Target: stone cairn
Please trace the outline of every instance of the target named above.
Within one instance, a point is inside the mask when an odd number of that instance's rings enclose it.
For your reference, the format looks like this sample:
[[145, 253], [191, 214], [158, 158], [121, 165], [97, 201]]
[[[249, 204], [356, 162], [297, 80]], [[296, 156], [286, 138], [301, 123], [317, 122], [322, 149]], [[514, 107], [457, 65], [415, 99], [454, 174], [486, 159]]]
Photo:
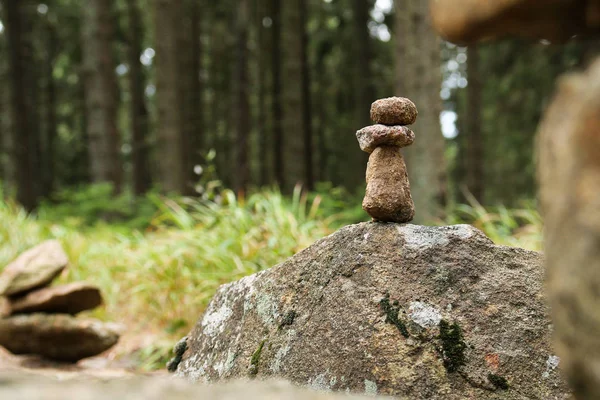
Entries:
[[415, 212], [405, 162], [399, 149], [411, 145], [414, 141], [414, 133], [406, 126], [415, 123], [418, 113], [416, 107], [413, 102], [406, 98], [400, 97], [392, 97], [378, 100], [372, 103], [370, 114], [375, 125], [370, 126], [360, 129], [356, 134], [361, 150], [370, 154], [366, 173], [367, 188], [362, 207], [375, 221], [405, 223], [412, 220]]
[[14, 354], [31, 354], [57, 361], [75, 362], [83, 358], [94, 356], [110, 348], [118, 341], [119, 335], [117, 326], [92, 319], [75, 318], [74, 315], [82, 311], [94, 309], [103, 303], [100, 289], [88, 283], [79, 282], [56, 286], [49, 286], [52, 282], [68, 265], [68, 258], [59, 242], [51, 239], [23, 253], [3, 269], [0, 275], [0, 345]]

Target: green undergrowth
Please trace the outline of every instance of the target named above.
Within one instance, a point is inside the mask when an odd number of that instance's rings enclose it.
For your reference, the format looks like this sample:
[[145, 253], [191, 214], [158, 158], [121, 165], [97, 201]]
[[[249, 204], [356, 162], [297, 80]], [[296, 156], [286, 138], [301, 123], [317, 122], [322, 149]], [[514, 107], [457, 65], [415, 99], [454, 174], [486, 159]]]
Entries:
[[[298, 188], [290, 199], [275, 190], [258, 192], [242, 198], [227, 190], [221, 192], [219, 202], [157, 197], [150, 200], [156, 209], [143, 229], [124, 224], [100, 221], [91, 224], [85, 216], [76, 215], [70, 219], [64, 215], [67, 205], [61, 204], [58, 211], [47, 210], [43, 207], [37, 216], [29, 215], [11, 201], [0, 202], [0, 266], [5, 265], [21, 252], [45, 239], [54, 238], [60, 240], [69, 256], [72, 266], [59, 278], [59, 282], [88, 281], [101, 286], [105, 299], [105, 307], [90, 314], [103, 319], [125, 323], [131, 330], [143, 332], [150, 327], [158, 332], [158, 338], [169, 338], [159, 348], [141, 351], [140, 357], [150, 361], [151, 366], [160, 365], [165, 358], [174, 341], [185, 334], [200, 315], [219, 285], [278, 264], [322, 237], [331, 233], [342, 224], [336, 215], [325, 217], [320, 209], [322, 196], [316, 195], [304, 195]], [[83, 205], [72, 204], [77, 213]], [[97, 215], [104, 213], [95, 208]]]
[[542, 230], [543, 226], [542, 219], [533, 202], [524, 202], [520, 208], [510, 209], [503, 206], [489, 207], [484, 207], [471, 198], [470, 204], [462, 204], [455, 206], [450, 215], [440, 224], [459, 224], [463, 223], [470, 224], [481, 230], [493, 241], [498, 244], [524, 248], [530, 250], [542, 250], [543, 240]]
[[[63, 244], [71, 263], [58, 282], [88, 281], [97, 285], [103, 290], [105, 306], [88, 314], [97, 318], [126, 324], [128, 333], [150, 333], [156, 336], [156, 341], [136, 353], [143, 368], [162, 368], [175, 342], [189, 331], [203, 311], [219, 285], [276, 265], [301, 250], [344, 225], [369, 219], [360, 209], [360, 200], [342, 190], [324, 186], [318, 192], [305, 194], [298, 187], [290, 197], [284, 196], [276, 189], [265, 189], [241, 197], [228, 190], [222, 190], [210, 199], [171, 198], [152, 193], [140, 199], [126, 194], [114, 198], [106, 188], [83, 188], [81, 193], [74, 193], [70, 201], [66, 191], [61, 198], [43, 204], [35, 215], [28, 214], [12, 201], [0, 201], [0, 269], [21, 252], [45, 239], [56, 238]], [[483, 216], [479, 209], [459, 208], [451, 221], [472, 223], [483, 230], [496, 242], [517, 245], [526, 237], [524, 247], [531, 247], [529, 236], [521, 235], [510, 218], [501, 217], [502, 213]], [[520, 213], [507, 211], [520, 225], [522, 217]], [[531, 224], [539, 228], [539, 218], [532, 213]], [[511, 225], [503, 228], [503, 222]]]

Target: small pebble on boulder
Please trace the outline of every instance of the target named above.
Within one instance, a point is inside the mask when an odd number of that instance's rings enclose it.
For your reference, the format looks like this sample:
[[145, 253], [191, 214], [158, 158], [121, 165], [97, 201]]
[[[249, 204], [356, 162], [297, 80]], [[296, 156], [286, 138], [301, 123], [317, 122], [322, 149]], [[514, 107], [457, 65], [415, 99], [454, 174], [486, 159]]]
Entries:
[[370, 112], [371, 120], [377, 124], [392, 125], [412, 125], [416, 120], [418, 113], [416, 106], [411, 100], [403, 97], [390, 97], [388, 98], [380, 99], [372, 103]]
[[18, 315], [0, 319], [0, 345], [14, 354], [36, 354], [52, 360], [70, 362], [75, 362], [81, 359], [97, 355], [110, 348], [117, 343], [120, 336], [116, 325], [90, 319], [77, 319], [69, 315], [59, 314], [43, 314]]
[[65, 269], [68, 263], [68, 258], [59, 242], [55, 240], [50, 240], [42, 243], [24, 252], [8, 265], [4, 269], [0, 275], [0, 296], [13, 296], [26, 293], [34, 289], [46, 286]]
[[74, 315], [82, 311], [93, 309], [102, 304], [102, 296], [99, 288], [87, 283], [79, 282], [64, 285], [45, 288], [31, 292], [21, 297], [15, 298], [11, 298], [9, 302], [11, 314], [40, 312], [51, 313], [62, 313]]

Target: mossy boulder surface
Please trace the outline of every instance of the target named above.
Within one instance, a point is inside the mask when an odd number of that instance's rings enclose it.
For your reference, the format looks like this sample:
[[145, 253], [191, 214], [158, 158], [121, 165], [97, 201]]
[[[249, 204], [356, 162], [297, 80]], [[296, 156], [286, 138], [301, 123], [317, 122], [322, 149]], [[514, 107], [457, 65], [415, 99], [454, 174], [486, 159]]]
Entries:
[[319, 241], [282, 264], [221, 287], [188, 337], [186, 349], [176, 373], [193, 381], [212, 382], [240, 378], [282, 378], [314, 389], [389, 395], [402, 399], [568, 399], [570, 394], [559, 373], [551, 345], [551, 325], [543, 293], [543, 261], [541, 253], [496, 245], [477, 229], [467, 225], [436, 227], [389, 223], [363, 223], [346, 227]]

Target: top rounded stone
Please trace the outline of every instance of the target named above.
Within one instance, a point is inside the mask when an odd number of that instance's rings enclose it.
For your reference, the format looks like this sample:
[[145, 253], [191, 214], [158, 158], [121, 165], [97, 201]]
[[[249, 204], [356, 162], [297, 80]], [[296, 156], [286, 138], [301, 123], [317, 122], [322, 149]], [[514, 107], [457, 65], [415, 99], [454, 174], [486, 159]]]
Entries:
[[415, 122], [418, 114], [417, 108], [413, 102], [407, 98], [401, 97], [388, 97], [390, 98], [379, 99], [372, 103], [370, 112], [371, 120], [377, 124], [392, 125], [410, 125]]

